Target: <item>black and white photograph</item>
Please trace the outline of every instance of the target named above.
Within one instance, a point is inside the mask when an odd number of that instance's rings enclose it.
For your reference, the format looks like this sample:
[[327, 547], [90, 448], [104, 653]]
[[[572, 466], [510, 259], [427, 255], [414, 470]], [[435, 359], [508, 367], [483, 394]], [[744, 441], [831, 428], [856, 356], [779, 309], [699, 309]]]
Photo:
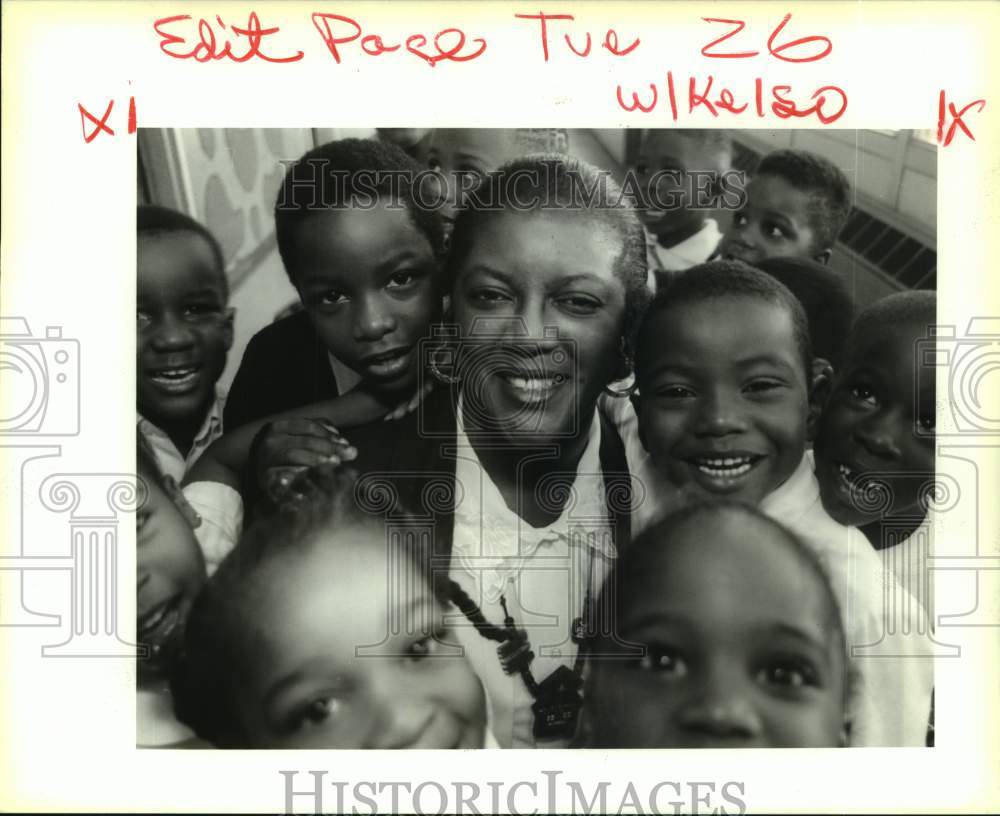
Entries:
[[1000, 810], [1000, 316], [994, 236], [1000, 215], [1000, 105], [996, 93], [1000, 4], [975, 1], [573, 3], [170, 0], [144, 3], [2, 0], [0, 320], [0, 738], [0, 812], [524, 814], [974, 813]]
[[150, 497], [137, 518], [137, 634], [150, 656], [139, 661], [137, 744], [144, 747], [293, 748], [792, 748], [933, 745], [932, 597], [925, 579], [934, 501], [935, 368], [924, 361], [936, 321], [936, 149], [927, 131], [818, 130], [397, 129], [347, 134], [329, 130], [140, 130], [136, 230], [138, 463]]

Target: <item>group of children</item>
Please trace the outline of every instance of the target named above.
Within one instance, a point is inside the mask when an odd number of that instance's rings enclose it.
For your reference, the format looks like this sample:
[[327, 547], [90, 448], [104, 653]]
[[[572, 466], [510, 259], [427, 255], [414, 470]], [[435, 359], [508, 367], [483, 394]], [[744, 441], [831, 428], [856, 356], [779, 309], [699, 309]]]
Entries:
[[[873, 304], [855, 318], [846, 284], [825, 266], [851, 203], [844, 173], [818, 155], [783, 149], [763, 158], [725, 232], [696, 208], [641, 213], [655, 294], [638, 327], [630, 399], [603, 397], [599, 408], [618, 428], [637, 490], [630, 543], [624, 543], [594, 607], [593, 633], [580, 647], [588, 664], [575, 745], [586, 747], [803, 747], [924, 744], [933, 682], [930, 663], [917, 649], [904, 658], [858, 661], [851, 650], [883, 638], [882, 602], [894, 580], [879, 554], [907, 548], [927, 522], [925, 485], [933, 475], [934, 367], [919, 371], [915, 344], [936, 320], [933, 292], [903, 292]], [[412, 398], [420, 380], [420, 342], [447, 314], [449, 283], [445, 279], [449, 210], [428, 213], [408, 199], [405, 206], [316, 211], [280, 206], [275, 213], [279, 253], [303, 307], [253, 337], [227, 398], [216, 388], [234, 333], [222, 254], [211, 234], [186, 216], [147, 206], [138, 215], [138, 349], [139, 471], [149, 497], [138, 517], [137, 631], [150, 656], [140, 661], [139, 744], [233, 747], [453, 748], [492, 745], [482, 688], [453, 638], [454, 596], [414, 540], [388, 540], [381, 520], [357, 509], [349, 428], [385, 418]], [[354, 171], [439, 169], [453, 191], [455, 172], [486, 174], [523, 153], [566, 148], [565, 134], [543, 131], [440, 131], [392, 144], [386, 131], [380, 140], [346, 140], [318, 147], [302, 158], [330, 162], [350, 179]], [[644, 139], [635, 173], [728, 169], [732, 148], [718, 131], [650, 131]], [[284, 487], [273, 509], [239, 533], [244, 504], [271, 474]], [[278, 201], [311, 194], [293, 166]], [[920, 567], [912, 556], [899, 576], [908, 589]], [[449, 192], [449, 208], [461, 209], [462, 197]], [[384, 620], [399, 623], [386, 637]]]

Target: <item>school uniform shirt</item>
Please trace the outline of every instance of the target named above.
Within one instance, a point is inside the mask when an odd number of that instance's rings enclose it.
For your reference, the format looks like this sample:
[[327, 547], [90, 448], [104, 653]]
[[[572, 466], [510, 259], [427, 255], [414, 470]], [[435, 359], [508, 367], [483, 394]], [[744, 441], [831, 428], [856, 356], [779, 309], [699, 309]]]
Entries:
[[167, 434], [152, 422], [137, 412], [137, 432], [145, 438], [162, 473], [171, 477], [179, 484], [186, 472], [200, 456], [209, 445], [223, 434], [223, 417], [226, 394], [225, 390], [217, 386], [215, 390], [215, 396], [186, 456], [181, 453]]
[[933, 555], [934, 529], [933, 511], [929, 511], [922, 522], [907, 536], [896, 543], [877, 551], [886, 571], [894, 575], [898, 583], [909, 592], [916, 602], [922, 605], [930, 620], [934, 621], [934, 584], [933, 575], [930, 571], [930, 560]]
[[925, 612], [896, 581], [891, 572], [884, 569], [882, 559], [859, 530], [839, 524], [827, 514], [821, 503], [811, 452], [806, 453], [795, 472], [785, 483], [762, 500], [760, 509], [796, 533], [819, 557], [826, 570], [840, 607], [855, 677], [848, 708], [851, 723], [850, 746], [924, 746], [930, 713], [933, 684], [933, 664]]
[[315, 402], [332, 398], [340, 394], [327, 349], [318, 336], [306, 312], [300, 311], [266, 326], [255, 334], [249, 342], [230, 388], [224, 418], [226, 428], [232, 430], [252, 421]]
[[[570, 498], [558, 520], [542, 528], [531, 527], [511, 510], [483, 467], [466, 435], [459, 406], [455, 448], [455, 482], [457, 486], [452, 541], [450, 576], [479, 606], [486, 619], [497, 626], [504, 625], [503, 597], [516, 627], [526, 629], [535, 657], [530, 666], [534, 679], [540, 683], [561, 665], [572, 670], [579, 649], [570, 637], [572, 621], [582, 614], [588, 587], [594, 600], [615, 558], [605, 494], [604, 476], [599, 455], [601, 425], [595, 413], [587, 446], [579, 462]], [[505, 675], [497, 654], [497, 642], [484, 638], [471, 624], [459, 616], [453, 630], [486, 691], [490, 728], [502, 748], [567, 747], [568, 740], [536, 740], [533, 734], [533, 698], [519, 674]]]
[[718, 248], [722, 235], [714, 219], [707, 218], [699, 231], [672, 247], [662, 247], [653, 233], [646, 231], [647, 260], [648, 267], [653, 274], [680, 272], [708, 260]]
[[185, 498], [201, 520], [194, 532], [205, 559], [207, 576], [211, 576], [224, 558], [236, 545], [241, 534], [243, 521], [243, 501], [239, 492], [225, 484], [208, 481], [200, 481], [185, 485], [182, 489]]

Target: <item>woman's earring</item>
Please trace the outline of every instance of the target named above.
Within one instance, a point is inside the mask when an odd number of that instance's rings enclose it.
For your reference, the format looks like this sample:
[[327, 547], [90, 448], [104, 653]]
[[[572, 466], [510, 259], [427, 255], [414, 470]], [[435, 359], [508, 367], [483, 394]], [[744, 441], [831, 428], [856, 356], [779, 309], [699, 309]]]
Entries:
[[619, 343], [619, 352], [629, 372], [626, 376], [614, 382], [625, 383], [624, 389], [617, 389], [606, 386], [604, 388], [604, 393], [612, 398], [623, 398], [631, 396], [636, 389], [634, 373], [634, 365], [632, 357], [629, 351], [626, 339], [622, 336]]
[[616, 381], [618, 383], [626, 383], [625, 387], [621, 389], [613, 388], [609, 386], [605, 386], [603, 390], [606, 395], [612, 398], [622, 398], [629, 397], [636, 391], [636, 385], [633, 374], [626, 378]]
[[453, 375], [447, 374], [440, 370], [438, 366], [437, 356], [439, 352], [448, 349], [443, 346], [439, 346], [430, 352], [428, 359], [428, 366], [433, 376], [442, 384], [451, 385], [457, 384], [461, 378]]

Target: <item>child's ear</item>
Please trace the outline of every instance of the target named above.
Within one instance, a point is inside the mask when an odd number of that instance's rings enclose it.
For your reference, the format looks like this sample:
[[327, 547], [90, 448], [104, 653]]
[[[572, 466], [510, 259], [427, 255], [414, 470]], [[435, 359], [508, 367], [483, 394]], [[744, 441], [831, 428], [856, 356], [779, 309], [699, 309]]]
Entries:
[[813, 256], [813, 259], [823, 265], [828, 265], [830, 259], [832, 255], [832, 248], [827, 248], [818, 253]]
[[224, 317], [224, 328], [225, 344], [226, 352], [230, 350], [234, 341], [234, 320], [236, 311], [234, 307], [228, 307], [225, 312]]
[[811, 441], [815, 439], [819, 418], [824, 406], [831, 391], [834, 373], [833, 367], [826, 359], [818, 357], [813, 359], [808, 397], [807, 432], [807, 440]]

